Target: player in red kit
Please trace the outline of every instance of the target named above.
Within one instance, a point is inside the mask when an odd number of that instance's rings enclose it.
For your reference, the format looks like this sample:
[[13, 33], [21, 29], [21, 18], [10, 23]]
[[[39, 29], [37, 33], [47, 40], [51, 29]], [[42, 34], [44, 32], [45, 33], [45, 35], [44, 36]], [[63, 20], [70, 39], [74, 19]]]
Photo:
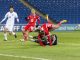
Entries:
[[[57, 36], [54, 34], [50, 35], [50, 31], [53, 30], [54, 30], [60, 27], [62, 23], [68, 22], [66, 21], [68, 20], [63, 20], [56, 24], [53, 24], [53, 23], [49, 21], [48, 16], [47, 14], [47, 19], [48, 23], [45, 23], [41, 25], [42, 26], [35, 28], [37, 29], [36, 32], [38, 32], [38, 36], [34, 36], [31, 40], [32, 41], [38, 43], [42, 46], [48, 45], [52, 46], [53, 45], [57, 45]], [[37, 40], [36, 41], [36, 39], [37, 39]]]
[[65, 20], [63, 20], [56, 24], [53, 24], [53, 23], [49, 21], [48, 16], [47, 14], [47, 19], [48, 23], [44, 23], [40, 28], [40, 30], [44, 32], [48, 39], [49, 45], [52, 46], [52, 42], [50, 38], [50, 30], [54, 30], [60, 27], [62, 23], [68, 22]]
[[[30, 37], [30, 41], [34, 42], [39, 43], [40, 46], [43, 46], [50, 45], [49, 41], [48, 43], [48, 38], [47, 37], [43, 31], [40, 31], [38, 35], [39, 36]], [[50, 35], [50, 38], [52, 42], [52, 45], [57, 45], [57, 36], [55, 34], [51, 34], [53, 35]]]
[[34, 31], [35, 25], [36, 27], [36, 24], [37, 20], [39, 25], [40, 23], [40, 18], [36, 13], [34, 9], [31, 10], [31, 15], [27, 16], [29, 17], [25, 19], [28, 21], [28, 24], [26, 25], [22, 31], [24, 40], [26, 41], [28, 38], [28, 33]]

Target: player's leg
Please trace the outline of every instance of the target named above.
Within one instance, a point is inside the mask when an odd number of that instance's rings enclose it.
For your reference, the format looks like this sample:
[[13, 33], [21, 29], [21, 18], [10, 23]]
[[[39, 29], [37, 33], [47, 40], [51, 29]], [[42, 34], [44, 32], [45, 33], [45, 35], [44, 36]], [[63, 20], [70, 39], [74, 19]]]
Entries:
[[7, 32], [8, 32], [10, 28], [10, 24], [8, 23], [7, 22], [4, 28], [4, 39], [6, 42], [7, 38]]
[[45, 46], [46, 45], [46, 41], [42, 40], [43, 39], [39, 37], [39, 34], [38, 36], [30, 37], [30, 41], [35, 42], [39, 44], [41, 45], [39, 46]]
[[27, 29], [26, 33], [27, 37], [26, 35], [26, 40], [30, 39], [29, 38], [29, 31]]
[[54, 33], [53, 35], [51, 35], [52, 44], [55, 45], [57, 45], [57, 37]]
[[29, 25], [31, 24], [27, 25], [23, 31], [24, 35], [24, 39], [28, 40], [29, 36], [29, 32], [32, 32], [34, 30], [35, 26], [33, 24]]
[[23, 37], [24, 41], [28, 40], [27, 39], [27, 35], [25, 29], [22, 29]]
[[5, 26], [3, 32], [4, 30], [4, 41], [7, 41], [7, 30], [8, 30]]
[[17, 38], [17, 36], [15, 32], [14, 31], [14, 27], [13, 29], [14, 25], [15, 24], [10, 25], [8, 28], [9, 34], [15, 36], [13, 37]]
[[28, 38], [28, 36], [29, 30], [31, 25], [29, 24], [28, 24], [22, 29], [23, 39], [25, 42]]
[[49, 33], [48, 28], [46, 28], [45, 31], [45, 33], [48, 39], [49, 45], [52, 46], [52, 42], [50, 36], [50, 31]]
[[11, 31], [9, 31], [9, 35], [13, 35], [16, 39], [17, 37], [17, 36], [15, 32]]
[[52, 42], [49, 34], [47, 35], [48, 39], [49, 45], [52, 46]]
[[13, 35], [16, 39], [17, 37], [17, 36], [15, 32], [12, 32]]
[[42, 26], [41, 25], [41, 30], [43, 30], [48, 39], [47, 39], [49, 43], [50, 46], [52, 46], [52, 40], [51, 42], [49, 31], [47, 27], [46, 26], [46, 25]]

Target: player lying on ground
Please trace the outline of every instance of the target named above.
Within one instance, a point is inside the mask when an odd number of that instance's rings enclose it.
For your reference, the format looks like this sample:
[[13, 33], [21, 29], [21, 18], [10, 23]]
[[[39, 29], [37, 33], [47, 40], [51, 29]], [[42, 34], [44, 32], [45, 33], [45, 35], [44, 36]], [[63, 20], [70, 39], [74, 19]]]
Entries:
[[[56, 24], [54, 24], [48, 20], [48, 16], [47, 14], [47, 19], [48, 23], [46, 23], [42, 24], [40, 28], [39, 29], [39, 30], [44, 32], [45, 35], [42, 35], [47, 37], [47, 41], [48, 41], [50, 46], [54, 45], [53, 44], [52, 41], [50, 37], [50, 31], [53, 30], [58, 29], [61, 25], [61, 24], [66, 22], [66, 20], [63, 20]], [[38, 40], [41, 46], [45, 46], [44, 45], [41, 38], [42, 38], [42, 36], [39, 32], [38, 36]]]
[[27, 16], [29, 17], [25, 19], [29, 22], [28, 23], [22, 30], [24, 41], [28, 40], [29, 32], [32, 32], [34, 29], [36, 25], [37, 20], [39, 25], [40, 23], [40, 18], [36, 13], [34, 9], [31, 10], [31, 15]]
[[16, 12], [14, 12], [13, 6], [10, 6], [10, 11], [6, 13], [5, 17], [4, 18], [0, 23], [1, 23], [7, 19], [7, 21], [4, 27], [4, 39], [6, 42], [7, 38], [7, 32], [9, 32], [9, 34], [13, 34], [15, 37], [16, 38], [17, 37], [15, 32], [13, 32], [14, 22], [15, 24], [15, 19], [16, 19], [18, 23], [19, 21], [18, 16]]
[[[49, 45], [51, 43], [48, 42], [48, 38], [47, 37], [43, 31], [39, 31], [38, 30], [39, 34], [38, 36], [31, 37], [30, 41], [31, 40], [33, 42], [39, 43], [41, 46]], [[52, 42], [52, 45], [57, 45], [57, 36], [55, 34], [51, 34], [53, 35], [50, 35], [50, 38]]]

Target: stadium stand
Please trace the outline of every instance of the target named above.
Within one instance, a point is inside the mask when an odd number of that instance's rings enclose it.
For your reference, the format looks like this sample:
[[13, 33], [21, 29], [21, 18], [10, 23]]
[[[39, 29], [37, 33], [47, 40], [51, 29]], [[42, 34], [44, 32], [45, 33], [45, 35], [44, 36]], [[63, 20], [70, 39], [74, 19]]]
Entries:
[[[25, 0], [27, 1], [39, 10], [47, 14], [49, 14], [50, 17], [58, 21], [61, 19], [67, 19], [68, 20], [68, 24], [79, 24], [80, 22], [80, 0]], [[4, 17], [4, 16], [9, 9], [9, 6], [12, 5], [14, 6], [16, 12], [18, 13], [20, 21], [20, 24], [26, 24], [25, 19], [25, 17], [29, 15], [30, 13], [30, 9], [25, 6], [18, 0], [0, 0], [0, 22]], [[42, 23], [46, 22], [42, 17], [41, 19], [41, 23]], [[3, 25], [5, 23], [4, 21]]]

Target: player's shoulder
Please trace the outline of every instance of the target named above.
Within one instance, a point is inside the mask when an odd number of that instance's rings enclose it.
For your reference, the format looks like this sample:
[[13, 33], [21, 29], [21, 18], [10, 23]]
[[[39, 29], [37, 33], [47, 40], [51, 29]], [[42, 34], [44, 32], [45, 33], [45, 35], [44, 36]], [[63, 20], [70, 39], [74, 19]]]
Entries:
[[17, 14], [17, 12], [12, 12], [15, 14]]
[[8, 14], [10, 14], [10, 12], [5, 13]]
[[29, 18], [33, 17], [32, 16], [31, 13], [28, 17]]
[[15, 12], [12, 13], [16, 16], [17, 16], [17, 13]]
[[11, 13], [9, 12], [7, 12], [6, 15], [7, 16]]

